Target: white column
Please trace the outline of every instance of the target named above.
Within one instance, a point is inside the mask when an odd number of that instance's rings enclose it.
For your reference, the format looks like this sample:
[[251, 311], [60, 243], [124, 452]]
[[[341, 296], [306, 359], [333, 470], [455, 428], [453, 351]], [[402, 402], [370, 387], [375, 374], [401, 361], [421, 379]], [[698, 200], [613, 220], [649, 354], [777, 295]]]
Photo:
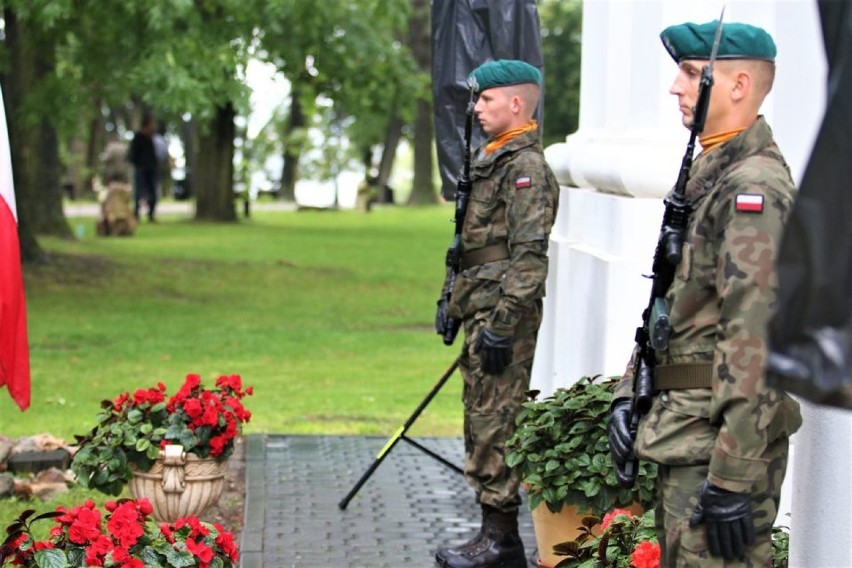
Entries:
[[[589, 374], [621, 374], [633, 345], [633, 334], [650, 294], [650, 283], [640, 275], [649, 272], [662, 214], [662, 197], [674, 182], [689, 134], [682, 125], [675, 98], [667, 92], [677, 70], [657, 37], [665, 26], [687, 21], [704, 22], [718, 18], [723, 3], [717, 0], [584, 0], [580, 128], [562, 143], [546, 148], [546, 157], [562, 185], [559, 215], [551, 239], [551, 267], [532, 385], [546, 394]], [[852, 509], [852, 451], [852, 413], [805, 405], [805, 426], [795, 437], [777, 524], [791, 526], [791, 567], [852, 567], [852, 531], [847, 512]], [[826, 70], [815, 0], [728, 0], [724, 21], [745, 21], [765, 28], [774, 38], [778, 47], [776, 85], [762, 108], [797, 181], [801, 179], [824, 109]]]

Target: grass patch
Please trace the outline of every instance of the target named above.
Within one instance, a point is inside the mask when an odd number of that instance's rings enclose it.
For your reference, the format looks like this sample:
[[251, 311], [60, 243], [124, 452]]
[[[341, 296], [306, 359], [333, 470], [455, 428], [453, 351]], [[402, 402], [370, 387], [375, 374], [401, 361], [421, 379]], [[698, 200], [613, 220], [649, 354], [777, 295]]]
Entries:
[[[255, 396], [246, 400], [254, 414], [248, 432], [355, 434], [385, 434], [407, 416], [451, 362], [457, 350], [444, 347], [432, 329], [435, 302], [442, 278], [442, 255], [450, 237], [447, 208], [382, 208], [368, 215], [348, 211], [255, 213], [249, 221], [229, 225], [196, 223], [168, 217], [156, 225], [143, 224], [134, 238], [87, 238], [74, 242], [46, 238], [41, 241], [52, 257], [50, 263], [25, 269], [33, 388], [32, 409], [20, 414], [7, 396], [0, 397], [0, 433], [14, 437], [46, 431], [68, 439], [91, 428], [99, 400], [162, 381], [173, 391], [190, 371], [210, 380], [223, 373], [238, 373], [255, 388]], [[460, 433], [459, 383], [455, 380], [422, 417], [423, 434], [455, 435]]]
[[[443, 276], [443, 256], [451, 237], [450, 207], [381, 208], [368, 215], [350, 211], [254, 212], [251, 218], [234, 224], [205, 224], [166, 214], [156, 226], [144, 223], [131, 238], [86, 237], [75, 242], [43, 237], [40, 242], [50, 254], [50, 263], [25, 268], [32, 378], [32, 406], [27, 412], [19, 412], [6, 392], [0, 392], [0, 434], [14, 438], [44, 432], [69, 440], [92, 429], [100, 400], [162, 382], [174, 393], [187, 373], [196, 372], [209, 384], [220, 374], [238, 373], [256, 392], [244, 402], [254, 415], [245, 432], [390, 435], [411, 413], [457, 356], [459, 344], [448, 350], [433, 331], [434, 308]], [[461, 380], [457, 374], [444, 388], [410, 430], [413, 435], [461, 435]]]

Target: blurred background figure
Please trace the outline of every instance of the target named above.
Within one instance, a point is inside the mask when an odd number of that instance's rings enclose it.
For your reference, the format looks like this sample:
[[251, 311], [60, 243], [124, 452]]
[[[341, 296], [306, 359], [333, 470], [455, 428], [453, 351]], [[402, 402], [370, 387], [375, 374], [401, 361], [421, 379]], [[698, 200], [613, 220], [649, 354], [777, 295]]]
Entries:
[[169, 144], [166, 138], [166, 127], [164, 123], [160, 123], [152, 138], [154, 145], [155, 155], [157, 162], [157, 189], [158, 197], [172, 194], [172, 179], [171, 175], [172, 161], [168, 146]]
[[852, 167], [849, 157], [852, 151], [852, 2], [821, 0], [817, 4], [819, 9], [826, 57], [829, 68], [827, 105], [822, 125], [811, 154], [780, 250], [778, 264], [779, 294], [778, 307], [769, 327], [771, 350], [768, 362], [770, 383], [816, 403], [852, 410], [852, 266], [849, 252], [852, 248], [852, 233], [849, 222], [852, 206], [849, 189]]
[[109, 135], [107, 145], [100, 157], [102, 167], [101, 172], [103, 187], [99, 193], [100, 211], [96, 224], [97, 234], [103, 236], [114, 235], [131, 236], [135, 230], [137, 223], [131, 208], [130, 166], [128, 162], [127, 148], [116, 130], [112, 130]]
[[141, 129], [135, 134], [131, 144], [128, 157], [135, 169], [134, 218], [139, 221], [140, 203], [143, 199], [147, 203], [149, 222], [155, 222], [155, 212], [157, 200], [157, 180], [158, 162], [154, 139], [154, 135], [156, 131], [156, 122], [152, 116], [146, 116], [143, 121]]

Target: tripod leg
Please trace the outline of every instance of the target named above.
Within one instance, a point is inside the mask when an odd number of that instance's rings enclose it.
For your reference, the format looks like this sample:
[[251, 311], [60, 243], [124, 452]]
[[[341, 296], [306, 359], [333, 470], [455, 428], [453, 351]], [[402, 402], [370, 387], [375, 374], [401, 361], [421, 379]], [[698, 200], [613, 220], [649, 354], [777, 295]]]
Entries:
[[369, 478], [373, 474], [380, 464], [419, 416], [452, 375], [459, 365], [459, 359], [457, 358], [407, 420], [389, 439], [385, 445], [377, 455], [374, 461], [367, 470], [349, 492], [338, 505], [339, 509], [345, 510], [351, 500]]

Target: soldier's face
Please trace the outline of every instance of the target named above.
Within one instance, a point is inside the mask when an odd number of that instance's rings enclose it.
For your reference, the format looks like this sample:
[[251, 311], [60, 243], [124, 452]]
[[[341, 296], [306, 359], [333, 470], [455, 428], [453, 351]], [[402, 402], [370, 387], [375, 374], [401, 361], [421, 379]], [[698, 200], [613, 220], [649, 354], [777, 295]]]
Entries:
[[514, 114], [512, 108], [513, 98], [507, 89], [499, 87], [485, 90], [481, 93], [474, 108], [477, 117], [484, 131], [490, 136], [498, 135], [508, 130], [512, 124]]
[[679, 108], [682, 114], [682, 122], [685, 127], [689, 128], [693, 122], [694, 118], [695, 106], [697, 101], [701, 75], [701, 70], [708, 61], [692, 60], [685, 60], [679, 63], [678, 73], [669, 90], [670, 94], [677, 96], [678, 100]]

